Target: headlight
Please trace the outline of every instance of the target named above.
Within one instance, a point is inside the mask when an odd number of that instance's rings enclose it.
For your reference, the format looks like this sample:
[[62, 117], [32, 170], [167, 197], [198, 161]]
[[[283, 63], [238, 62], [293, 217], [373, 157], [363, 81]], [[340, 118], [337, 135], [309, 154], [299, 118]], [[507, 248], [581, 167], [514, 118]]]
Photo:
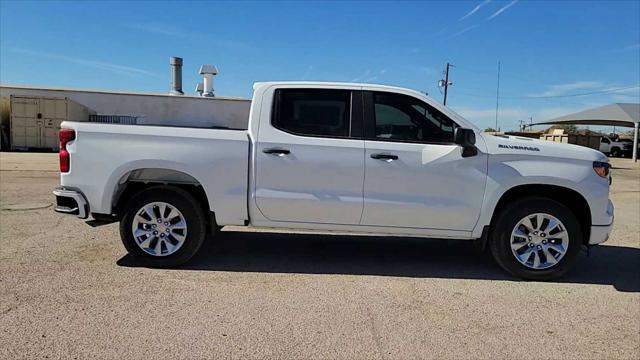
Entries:
[[593, 164], [593, 168], [597, 175], [604, 178], [608, 177], [610, 172], [610, 164], [606, 162], [594, 161]]

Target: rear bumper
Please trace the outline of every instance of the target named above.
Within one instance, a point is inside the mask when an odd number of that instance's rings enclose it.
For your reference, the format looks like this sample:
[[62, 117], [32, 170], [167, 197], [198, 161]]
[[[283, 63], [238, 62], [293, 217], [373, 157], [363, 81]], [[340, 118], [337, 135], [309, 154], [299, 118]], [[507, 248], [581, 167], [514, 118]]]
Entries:
[[69, 215], [73, 215], [83, 219], [87, 218], [89, 213], [88, 204], [83, 194], [79, 191], [72, 189], [62, 187], [58, 187], [53, 192], [56, 198], [56, 205], [53, 211]]

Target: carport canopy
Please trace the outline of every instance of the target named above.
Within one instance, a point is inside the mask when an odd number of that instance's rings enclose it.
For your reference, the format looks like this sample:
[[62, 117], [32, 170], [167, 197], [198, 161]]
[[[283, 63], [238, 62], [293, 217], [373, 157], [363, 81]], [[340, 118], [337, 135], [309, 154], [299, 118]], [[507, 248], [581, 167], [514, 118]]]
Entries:
[[542, 122], [531, 124], [535, 125], [570, 124], [575, 125], [592, 125], [630, 127], [634, 128], [633, 153], [633, 160], [637, 162], [638, 133], [638, 129], [640, 121], [640, 104], [630, 103], [615, 103], [563, 116]]

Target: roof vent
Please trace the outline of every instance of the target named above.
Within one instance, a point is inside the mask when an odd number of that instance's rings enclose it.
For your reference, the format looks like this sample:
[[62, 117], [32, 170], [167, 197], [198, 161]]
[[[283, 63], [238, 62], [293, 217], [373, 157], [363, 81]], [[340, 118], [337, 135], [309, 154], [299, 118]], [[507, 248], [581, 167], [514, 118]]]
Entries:
[[171, 88], [170, 95], [183, 95], [182, 86], [182, 71], [183, 59], [179, 57], [170, 57], [171, 75], [172, 82], [171, 84]]
[[213, 65], [205, 65], [207, 64], [201, 66], [199, 74], [203, 75], [204, 80], [203, 85], [203, 91], [202, 96], [207, 97], [214, 97], [213, 81], [213, 77], [219, 73], [217, 67]]

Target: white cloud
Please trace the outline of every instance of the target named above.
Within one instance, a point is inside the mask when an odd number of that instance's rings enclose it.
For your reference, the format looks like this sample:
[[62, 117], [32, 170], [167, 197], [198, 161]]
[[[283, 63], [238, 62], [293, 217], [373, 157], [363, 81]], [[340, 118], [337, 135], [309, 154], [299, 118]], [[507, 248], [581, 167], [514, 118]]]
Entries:
[[640, 92], [640, 86], [635, 85], [625, 85], [607, 84], [597, 81], [580, 81], [571, 83], [554, 85], [548, 86], [547, 90], [541, 93], [531, 94], [525, 97], [535, 98], [546, 97], [575, 97], [595, 95], [601, 96], [606, 93], [615, 94], [634, 94]]
[[609, 88], [612, 89], [616, 89], [615, 92], [617, 94], [636, 94], [640, 97], [640, 86], [616, 86]]
[[559, 96], [574, 93], [579, 90], [591, 90], [598, 89], [603, 87], [602, 83], [598, 81], [581, 81], [569, 83], [553, 85], [549, 86], [547, 90], [542, 93], [534, 94], [529, 95], [533, 97], [540, 96]]
[[473, 15], [485, 5], [491, 1], [492, 0], [484, 0], [484, 1], [477, 5], [470, 11], [466, 14], [457, 20], [460, 21], [461, 21]]
[[[495, 108], [480, 108], [460, 107], [452, 106], [452, 109], [467, 119], [481, 128], [491, 127], [495, 127], [495, 118], [496, 112]], [[517, 121], [523, 119], [528, 119], [530, 115], [530, 112], [521, 108], [498, 108], [498, 120], [499, 126], [503, 129], [509, 129], [514, 128], [513, 124], [517, 124]]]
[[495, 12], [489, 17], [488, 16], [487, 20], [491, 20], [498, 16], [511, 7], [516, 4], [519, 0], [513, 0], [511, 2], [499, 9]]
[[145, 75], [160, 78], [158, 74], [142, 69], [129, 66], [81, 58], [58, 54], [36, 51], [19, 48], [10, 48], [9, 50], [16, 53], [33, 56], [58, 60], [83, 66], [118, 74], [129, 76], [131, 77]]
[[371, 72], [371, 69], [368, 69], [361, 75], [351, 79], [349, 82], [359, 82], [366, 78], [370, 76]]
[[174, 25], [162, 24], [151, 23], [149, 24], [128, 24], [124, 25], [124, 27], [149, 33], [169, 36], [176, 37], [189, 37], [193, 35], [193, 34], [177, 29]]
[[433, 75], [437, 73], [437, 70], [434, 68], [430, 66], [419, 66], [418, 69], [419, 72], [423, 74], [428, 76]]
[[248, 43], [240, 41], [225, 39], [219, 36], [212, 37], [206, 33], [202, 33], [187, 31], [178, 28], [171, 24], [148, 23], [146, 24], [126, 24], [121, 26], [126, 28], [151, 34], [171, 37], [188, 40], [196, 42], [200, 42], [204, 41], [210, 44], [234, 50], [247, 51], [255, 50], [255, 47]]
[[376, 80], [383, 76], [387, 73], [387, 69], [382, 69], [376, 73], [372, 75], [373, 71], [371, 69], [367, 69], [363, 74], [348, 81], [351, 82], [371, 82]]
[[640, 93], [639, 93], [635, 95], [612, 95], [611, 98], [611, 102], [620, 103], [640, 103]]
[[479, 26], [478, 24], [474, 25], [473, 25], [466, 27], [459, 31], [449, 36], [449, 38], [452, 38], [463, 34]]
[[534, 118], [534, 122], [539, 121], [544, 121], [548, 120], [562, 116], [586, 110], [589, 107], [579, 107], [573, 106], [571, 107], [553, 107], [545, 108], [538, 110], [533, 114], [532, 114]]

